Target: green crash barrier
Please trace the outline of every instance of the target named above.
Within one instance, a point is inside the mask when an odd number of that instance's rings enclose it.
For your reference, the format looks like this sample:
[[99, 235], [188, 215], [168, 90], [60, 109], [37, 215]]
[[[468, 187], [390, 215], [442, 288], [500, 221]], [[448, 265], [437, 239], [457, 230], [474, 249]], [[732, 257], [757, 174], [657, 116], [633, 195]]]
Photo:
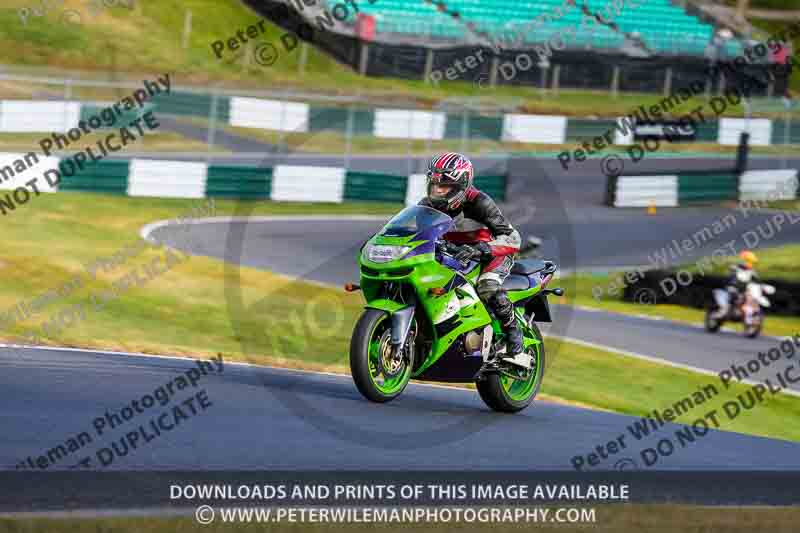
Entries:
[[[169, 95], [163, 93], [153, 96], [151, 100], [156, 106], [156, 111], [165, 114], [192, 116], [208, 118], [212, 115], [212, 106], [214, 98], [208, 94], [202, 94], [172, 91]], [[229, 123], [230, 114], [230, 98], [226, 96], [218, 96], [216, 99], [216, 118], [217, 122]]]
[[503, 124], [503, 116], [478, 116], [471, 114], [466, 116], [462, 113], [447, 113], [446, 118], [444, 137], [450, 139], [458, 139], [462, 138], [466, 135], [471, 141], [483, 140], [500, 141], [502, 136]]
[[697, 202], [707, 203], [728, 200], [736, 201], [738, 197], [738, 176], [734, 173], [721, 173], [694, 174], [678, 173], [678, 205]]
[[698, 142], [717, 143], [719, 135], [719, 121], [710, 121], [705, 123], [699, 123], [697, 127], [696, 137], [694, 142]]
[[207, 172], [206, 189], [206, 197], [220, 197], [250, 199], [270, 199], [272, 180], [272, 169], [241, 166], [210, 165]]
[[111, 116], [103, 117], [102, 112], [109, 107], [107, 106], [92, 104], [81, 104], [80, 109], [80, 120], [87, 121], [94, 116], [101, 120], [101, 125], [99, 129], [103, 130], [116, 129], [127, 126], [134, 121], [150, 111], [154, 111], [155, 107], [152, 103], [148, 102], [142, 107], [135, 107], [134, 109], [124, 110], [121, 106], [122, 112], [119, 117], [112, 113]]
[[348, 127], [348, 120], [351, 121], [352, 134], [356, 136], [373, 136], [374, 132], [374, 112], [371, 110], [355, 109], [351, 111], [346, 108], [327, 108], [311, 106], [309, 116], [309, 131], [313, 133], [319, 131], [334, 131], [345, 133]]
[[475, 176], [475, 186], [482, 191], [489, 195], [497, 201], [502, 202], [506, 201], [507, 175], [499, 175], [495, 176]]
[[616, 127], [616, 121], [612, 120], [577, 120], [567, 119], [566, 138], [568, 143], [587, 141], [591, 143], [596, 137], [603, 137], [606, 133], [611, 132], [609, 135], [613, 144], [617, 132]]
[[127, 194], [128, 184], [129, 161], [108, 161], [104, 160], [97, 162], [88, 162], [83, 170], [77, 170], [73, 176], [63, 175], [57, 189], [61, 191], [73, 191], [94, 192], [110, 194]]
[[406, 176], [400, 176], [374, 173], [347, 171], [345, 180], [344, 195], [344, 200], [359, 200], [391, 202], [404, 202], [408, 180]]
[[790, 121], [788, 125], [790, 126], [787, 131], [787, 123], [784, 119], [776, 120], [772, 119], [772, 134], [770, 143], [773, 145], [796, 144], [800, 144], [800, 124], [795, 120], [794, 122]]

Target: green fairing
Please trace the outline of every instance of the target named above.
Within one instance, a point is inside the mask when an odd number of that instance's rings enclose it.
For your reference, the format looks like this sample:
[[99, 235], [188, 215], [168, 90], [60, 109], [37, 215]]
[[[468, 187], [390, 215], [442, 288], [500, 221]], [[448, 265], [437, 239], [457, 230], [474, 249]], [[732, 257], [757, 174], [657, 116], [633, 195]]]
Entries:
[[[411, 377], [454, 382], [475, 382], [482, 399], [495, 411], [516, 412], [529, 404], [541, 385], [545, 361], [544, 345], [538, 327], [526, 318], [526, 301], [542, 291], [537, 274], [530, 276], [534, 285], [531, 289], [507, 291], [509, 299], [516, 304], [515, 313], [523, 333], [525, 352], [531, 356], [530, 369], [486, 367], [495, 363], [494, 357], [505, 341], [505, 335], [498, 321], [493, 319], [479, 298], [475, 287], [481, 268], [477, 264], [469, 273], [461, 273], [437, 260], [436, 253], [414, 253], [421, 246], [432, 249], [430, 239], [439, 239], [452, 228], [453, 220], [430, 208], [415, 206], [403, 210], [365, 244], [360, 254], [360, 284], [367, 308], [356, 325], [351, 343], [351, 370], [359, 391], [372, 401], [386, 402], [400, 395]], [[490, 345], [484, 331], [490, 324], [493, 333]], [[453, 250], [443, 250], [450, 258], [445, 260], [453, 262]], [[431, 289], [445, 289], [445, 294], [432, 294]]]
[[[396, 302], [381, 296], [381, 287], [388, 282], [402, 282], [414, 288], [416, 303], [432, 323], [436, 323], [436, 319], [446, 313], [448, 303], [452, 302], [454, 297], [463, 296], [464, 285], [441, 296], [436, 296], [429, 293], [430, 289], [444, 287], [451, 279], [457, 275], [455, 271], [438, 263], [433, 253], [415, 255], [408, 257], [413, 249], [428, 242], [424, 240], [415, 240], [417, 235], [402, 237], [386, 236], [377, 233], [364, 246], [375, 245], [408, 246], [412, 249], [399, 259], [382, 263], [377, 263], [360, 256], [361, 273], [360, 284], [367, 303], [366, 307], [383, 310], [390, 314], [408, 306], [408, 302]], [[414, 377], [419, 376], [436, 363], [439, 359], [461, 335], [492, 323], [491, 315], [477, 298], [473, 304], [460, 308], [455, 314], [462, 320], [459, 326], [442, 336], [437, 335], [435, 331], [431, 350], [423, 364], [413, 373]], [[540, 286], [521, 291], [511, 291], [507, 294], [512, 302], [520, 301], [539, 292]], [[465, 276], [474, 287], [481, 267], [477, 266]], [[500, 334], [501, 330], [497, 322], [495, 326], [496, 334]], [[526, 337], [525, 346], [535, 341]], [[364, 267], [376, 273], [367, 273]]]

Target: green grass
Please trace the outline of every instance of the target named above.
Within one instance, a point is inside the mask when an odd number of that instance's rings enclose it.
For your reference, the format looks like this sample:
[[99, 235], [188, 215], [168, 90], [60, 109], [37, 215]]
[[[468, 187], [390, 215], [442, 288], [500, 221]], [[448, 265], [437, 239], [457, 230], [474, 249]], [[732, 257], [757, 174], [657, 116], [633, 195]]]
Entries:
[[[191, 257], [140, 287], [130, 288], [100, 311], [89, 307], [84, 319], [43, 337], [47, 344], [199, 356], [222, 354], [225, 359], [346, 372], [350, 334], [363, 305], [361, 295], [295, 280], [253, 268], [240, 268], [240, 280], [227, 279], [223, 262], [207, 257]], [[77, 276], [83, 283], [63, 301], [50, 303], [27, 321], [2, 329], [3, 340], [21, 341], [29, 327], [45, 322], [70, 306], [85, 301], [90, 293], [97, 294], [135, 269], [165, 253], [151, 248], [92, 279], [83, 267], [101, 257], [109, 257], [127, 245], [138, 242], [139, 228], [150, 221], [180, 217], [205, 205], [198, 200], [154, 199], [72, 193], [58, 193], [39, 197], [4, 218], [5, 253], [1, 261], [4, 274], [0, 280], [0, 309], [9, 309], [20, 299], [28, 300]], [[549, 363], [542, 396], [639, 416], [662, 405], [668, 406], [711, 379], [705, 376], [548, 338], [547, 347]], [[758, 410], [757, 416], [744, 415], [723, 429], [800, 440], [800, 426], [784, 423], [799, 416], [800, 402], [777, 397]], [[388, 216], [401, 207], [393, 204], [304, 204], [256, 202], [253, 214], [375, 213]], [[245, 312], [228, 312], [226, 286], [240, 285]], [[235, 213], [235, 204], [230, 201], [215, 202], [216, 216]]]
[[800, 211], [800, 200], [780, 200], [776, 201], [773, 201], [766, 203], [769, 208], [788, 210], [793, 211]]
[[[623, 272], [604, 274], [580, 274], [564, 278], [566, 283], [575, 283], [576, 289], [574, 303], [578, 305], [626, 314], [638, 314], [669, 319], [688, 323], [703, 324], [705, 310], [670, 304], [645, 305], [620, 300], [625, 285]], [[800, 272], [797, 268], [797, 263], [800, 258], [800, 245], [789, 245], [778, 247], [761, 249], [757, 251], [759, 262], [757, 269], [762, 279], [783, 279], [793, 281], [800, 281]], [[768, 315], [764, 325], [763, 334], [776, 336], [793, 335], [800, 331], [800, 317], [792, 317]], [[724, 275], [728, 272], [727, 266], [736, 262], [736, 257], [729, 257], [724, 263], [720, 261], [708, 275]], [[698, 273], [696, 265], [687, 265], [683, 269]], [[733, 324], [734, 329], [742, 325]]]
[[[552, 531], [562, 533], [583, 533], [587, 531], [622, 532], [699, 533], [719, 532], [736, 533], [751, 533], [755, 531], [769, 531], [773, 533], [795, 533], [800, 514], [800, 507], [714, 507], [668, 504], [663, 505], [619, 504], [591, 505], [596, 511], [594, 524], [541, 523], [503, 523], [502, 531]], [[0, 519], [0, 532], [17, 533], [49, 533], [55, 531], [70, 533], [226, 533], [240, 530], [299, 533], [345, 532], [349, 533], [396, 532], [399, 524], [320, 524], [298, 523], [262, 524], [222, 524], [219, 520], [209, 525], [200, 525], [191, 518], [136, 518], [58, 519]], [[460, 532], [497, 531], [497, 524], [489, 523], [448, 523], [401, 524], [404, 531]]]
[[[138, 0], [133, 11], [119, 7], [106, 10], [92, 18], [82, 0], [65, 0], [65, 8], [74, 9], [82, 14], [83, 25], [58, 22], [59, 10], [54, 8], [46, 17], [32, 17], [23, 26], [15, 8], [28, 6], [28, 0], [12, 0], [0, 13], [0, 62], [13, 65], [39, 67], [43, 66], [96, 71], [100, 74], [124, 72], [138, 80], [140, 74], [176, 73], [176, 83], [208, 86], [214, 82], [243, 89], [285, 88], [319, 91], [338, 94], [359, 94], [375, 103], [392, 102], [424, 108], [448, 98], [468, 97], [493, 105], [504, 104], [513, 106], [526, 113], [548, 113], [575, 116], [620, 116], [643, 104], [648, 105], [661, 101], [662, 95], [621, 94], [614, 100], [607, 91], [562, 91], [557, 95], [541, 92], [530, 87], [502, 87], [483, 89], [467, 82], [443, 82], [436, 88], [422, 81], [363, 77], [316, 49], [310, 48], [304, 74], [299, 71], [300, 47], [289, 53], [281, 50], [279, 58], [272, 67], [261, 67], [248, 58], [248, 48], [228, 53], [218, 60], [212, 51], [211, 42], [228, 38], [258, 21], [259, 17], [237, 0], [217, 0], [211, 5], [208, 0]], [[30, 97], [31, 92], [42, 88], [23, 83], [9, 83], [0, 89], [4, 96]], [[259, 41], [277, 43], [284, 30], [268, 22]], [[181, 47], [186, 10], [194, 13], [188, 48]], [[83, 89], [75, 85], [74, 96], [84, 98], [97, 97], [104, 91]], [[680, 106], [685, 112], [703, 103], [695, 99]], [[744, 108], [737, 106], [729, 109], [726, 114], [737, 116], [742, 114]]]
[[[204, 142], [193, 140], [173, 132], [160, 132], [156, 134], [149, 134], [143, 137], [138, 137], [126, 145], [126, 150], [130, 152], [140, 151], [159, 152], [197, 152], [204, 153], [208, 151], [208, 145]], [[41, 149], [38, 142], [48, 134], [42, 133], [0, 133], [0, 152], [23, 152], [34, 151], [38, 153]], [[69, 150], [79, 151], [94, 146], [97, 152], [96, 143], [107, 137], [108, 133], [92, 133], [82, 137], [78, 143], [74, 143], [69, 146]], [[217, 153], [230, 153], [216, 145], [213, 151]]]

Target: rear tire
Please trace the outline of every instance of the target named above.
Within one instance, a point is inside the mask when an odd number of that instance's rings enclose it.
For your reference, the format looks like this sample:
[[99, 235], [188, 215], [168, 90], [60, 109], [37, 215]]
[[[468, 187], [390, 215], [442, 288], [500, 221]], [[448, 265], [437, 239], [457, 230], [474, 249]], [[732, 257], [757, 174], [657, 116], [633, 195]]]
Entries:
[[722, 325], [722, 321], [714, 318], [710, 315], [715, 312], [715, 308], [711, 308], [706, 311], [705, 320], [705, 329], [709, 332], [714, 333], [718, 332]]
[[763, 325], [763, 317], [759, 317], [753, 324], [749, 325], [745, 324], [744, 329], [744, 333], [747, 338], [755, 338], [759, 336], [761, 332]]
[[375, 309], [366, 309], [356, 324], [351, 340], [350, 353], [350, 365], [352, 377], [358, 389], [364, 397], [374, 402], [383, 403], [393, 400], [401, 394], [410, 381], [412, 362], [404, 360], [399, 370], [391, 375], [395, 377], [385, 378], [381, 383], [382, 362], [375, 359], [380, 356], [380, 351], [391, 331], [391, 321], [388, 312]]
[[538, 340], [543, 341], [539, 344], [538, 357], [533, 346], [526, 349], [532, 356], [532, 370], [531, 377], [525, 381], [511, 379], [496, 373], [485, 375], [483, 379], [476, 382], [476, 387], [481, 398], [487, 406], [496, 411], [507, 413], [516, 413], [527, 407], [533, 400], [541, 388], [546, 363], [543, 339], [538, 327], [534, 324], [533, 329]]

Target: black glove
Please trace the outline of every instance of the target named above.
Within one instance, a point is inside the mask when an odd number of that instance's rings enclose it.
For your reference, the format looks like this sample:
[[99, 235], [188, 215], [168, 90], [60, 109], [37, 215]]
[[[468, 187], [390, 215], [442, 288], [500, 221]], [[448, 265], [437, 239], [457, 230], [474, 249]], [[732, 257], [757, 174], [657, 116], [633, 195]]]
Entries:
[[465, 263], [472, 260], [480, 260], [483, 256], [483, 252], [476, 248], [470, 245], [461, 245], [453, 257], [460, 262]]
[[479, 261], [483, 262], [491, 259], [492, 255], [492, 251], [490, 246], [485, 242], [479, 242], [472, 247], [481, 254]]

